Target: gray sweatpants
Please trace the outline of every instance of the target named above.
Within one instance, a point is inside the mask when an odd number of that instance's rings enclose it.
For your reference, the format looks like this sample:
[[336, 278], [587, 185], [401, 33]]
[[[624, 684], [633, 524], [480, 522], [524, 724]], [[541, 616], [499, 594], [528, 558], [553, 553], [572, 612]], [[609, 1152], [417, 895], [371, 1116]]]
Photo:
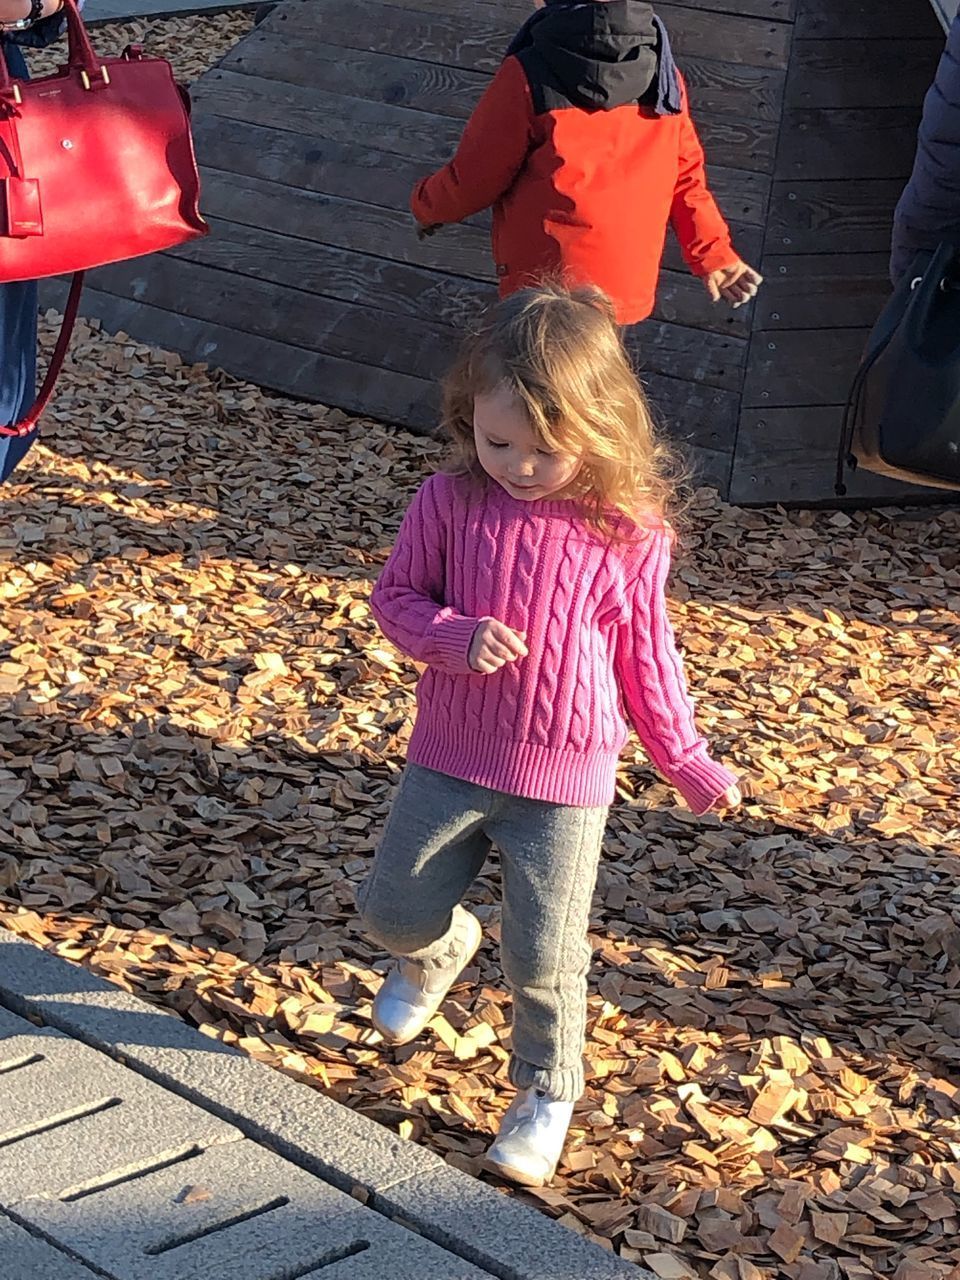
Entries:
[[608, 809], [571, 807], [509, 795], [413, 765], [407, 766], [371, 870], [357, 898], [366, 932], [394, 955], [435, 962], [446, 953], [458, 927], [455, 909], [483, 866], [492, 843], [500, 850], [503, 888], [501, 955], [504, 972], [514, 999], [513, 1048], [509, 1079], [519, 1088], [539, 1087], [557, 1099], [576, 1101], [584, 1090], [583, 1052], [586, 1016], [586, 979], [591, 957], [586, 933]]

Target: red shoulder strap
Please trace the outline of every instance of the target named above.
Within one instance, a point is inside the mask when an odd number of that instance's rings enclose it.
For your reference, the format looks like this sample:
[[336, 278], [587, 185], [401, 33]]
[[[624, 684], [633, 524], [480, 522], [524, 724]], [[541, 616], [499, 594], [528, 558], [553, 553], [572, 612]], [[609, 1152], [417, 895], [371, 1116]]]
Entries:
[[66, 354], [76, 322], [85, 273], [77, 272], [73, 276], [62, 325], [46, 375], [35, 402], [24, 418], [10, 426], [0, 426], [0, 437], [25, 437], [36, 429], [39, 420], [49, 403], [64, 363]]

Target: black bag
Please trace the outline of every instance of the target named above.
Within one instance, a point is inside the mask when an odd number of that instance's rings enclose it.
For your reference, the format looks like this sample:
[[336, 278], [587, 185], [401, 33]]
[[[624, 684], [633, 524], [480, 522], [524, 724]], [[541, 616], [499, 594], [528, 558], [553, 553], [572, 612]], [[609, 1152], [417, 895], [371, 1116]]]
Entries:
[[844, 464], [910, 483], [960, 491], [960, 247], [943, 243], [932, 255], [922, 255], [895, 291], [871, 333], [846, 406], [838, 454], [836, 493], [844, 495]]

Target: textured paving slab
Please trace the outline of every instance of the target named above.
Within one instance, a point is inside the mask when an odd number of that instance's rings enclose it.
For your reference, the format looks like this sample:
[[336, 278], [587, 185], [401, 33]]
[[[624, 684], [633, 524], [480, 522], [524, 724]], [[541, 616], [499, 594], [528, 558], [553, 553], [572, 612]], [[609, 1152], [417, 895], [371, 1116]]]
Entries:
[[[98, 1280], [95, 1273], [82, 1264], [70, 1258], [47, 1242], [33, 1237], [23, 1228], [10, 1220], [0, 1213], [0, 1280]], [[323, 1280], [332, 1280], [331, 1274], [327, 1272]], [[349, 1273], [344, 1273], [344, 1280], [349, 1277]]]
[[0, 1205], [9, 1205], [29, 1195], [58, 1194], [76, 1185], [146, 1163], [154, 1163], [181, 1149], [240, 1139], [240, 1133], [230, 1125], [116, 1063], [108, 1057], [53, 1030], [41, 1029], [0, 1009]]
[[229, 1275], [231, 1280], [290, 1280], [294, 1277], [329, 1277], [329, 1268], [337, 1263], [343, 1277], [356, 1277], [360, 1258], [367, 1272], [386, 1280], [402, 1267], [422, 1280], [491, 1280], [486, 1273], [385, 1218], [253, 1142], [243, 1141], [213, 1148], [189, 1159], [71, 1201], [41, 1198], [26, 1201], [16, 1207], [17, 1216], [115, 1280], [202, 1280]]
[[[186, 1105], [188, 1100], [240, 1131], [250, 1142], [222, 1142], [191, 1161], [152, 1171], [141, 1157], [138, 1177], [109, 1188], [102, 1178], [95, 1195], [72, 1201], [22, 1199], [14, 1215], [30, 1212], [35, 1228], [70, 1234], [71, 1248], [108, 1248], [111, 1224], [126, 1212], [127, 1197], [147, 1196], [131, 1219], [169, 1223], [179, 1189], [202, 1181], [197, 1171], [209, 1167], [220, 1180], [208, 1188], [238, 1213], [285, 1195], [294, 1207], [277, 1205], [248, 1220], [263, 1230], [311, 1202], [317, 1243], [332, 1249], [325, 1231], [335, 1201], [337, 1218], [349, 1223], [360, 1212], [370, 1247], [344, 1258], [332, 1253], [321, 1267], [308, 1253], [296, 1264], [249, 1277], [263, 1280], [479, 1280], [654, 1280], [651, 1276], [482, 1183], [455, 1170], [433, 1155], [300, 1083], [204, 1037], [184, 1023], [9, 932], [0, 929], [0, 1003], [20, 1015], [29, 1015], [125, 1065]], [[206, 1270], [162, 1271], [164, 1253], [150, 1254], [149, 1280], [186, 1280], [193, 1276], [244, 1278], [247, 1273], [208, 1261]], [[83, 1257], [111, 1280], [134, 1280], [141, 1271], [120, 1272], [91, 1255]], [[222, 1171], [233, 1161], [242, 1162], [231, 1192]], [[87, 1233], [94, 1206], [104, 1229]], [[235, 1252], [237, 1259], [261, 1247], [249, 1242]], [[157, 1246], [157, 1239], [138, 1236], [140, 1249]], [[166, 1252], [186, 1260], [185, 1244]], [[201, 1238], [229, 1240], [225, 1229]], [[358, 1193], [369, 1205], [366, 1209], [348, 1193]], [[202, 1253], [200, 1237], [188, 1247]], [[298, 1238], [298, 1226], [283, 1233]], [[40, 1032], [44, 1046], [51, 1033]]]

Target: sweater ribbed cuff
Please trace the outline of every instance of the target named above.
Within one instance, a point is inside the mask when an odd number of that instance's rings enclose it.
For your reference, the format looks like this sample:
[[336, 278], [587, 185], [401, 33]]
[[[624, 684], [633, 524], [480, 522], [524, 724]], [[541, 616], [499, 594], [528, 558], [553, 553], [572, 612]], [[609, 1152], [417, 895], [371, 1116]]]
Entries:
[[474, 634], [482, 619], [478, 618], [457, 616], [446, 616], [435, 622], [430, 631], [431, 651], [427, 659], [428, 662], [454, 674], [475, 674], [469, 663], [469, 652]]
[[717, 800], [732, 786], [737, 785], [738, 778], [722, 765], [712, 759], [703, 747], [694, 753], [681, 764], [663, 775], [681, 794], [692, 811], [700, 816], [709, 812]]

